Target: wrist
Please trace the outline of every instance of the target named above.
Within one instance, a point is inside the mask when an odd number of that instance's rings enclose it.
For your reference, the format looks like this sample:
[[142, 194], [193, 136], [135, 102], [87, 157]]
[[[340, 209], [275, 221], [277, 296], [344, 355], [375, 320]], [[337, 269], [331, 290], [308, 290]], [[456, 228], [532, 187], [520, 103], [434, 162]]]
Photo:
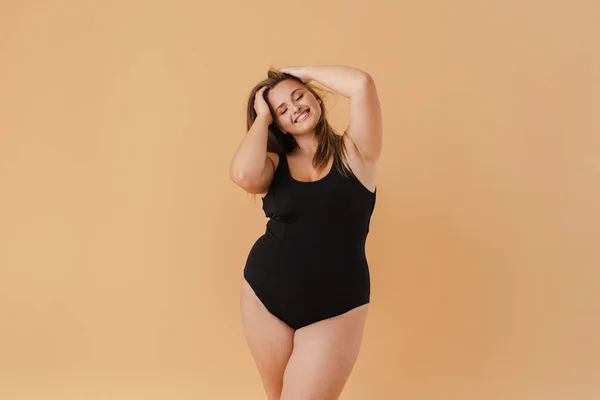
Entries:
[[263, 123], [270, 124], [272, 121], [272, 117], [270, 114], [264, 113], [262, 114], [258, 114], [256, 118], [258, 120]]

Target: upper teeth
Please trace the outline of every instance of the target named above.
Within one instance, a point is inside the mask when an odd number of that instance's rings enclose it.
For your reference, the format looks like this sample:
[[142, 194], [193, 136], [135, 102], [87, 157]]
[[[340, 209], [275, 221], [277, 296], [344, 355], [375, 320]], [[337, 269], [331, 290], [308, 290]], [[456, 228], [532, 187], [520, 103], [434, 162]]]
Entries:
[[306, 118], [307, 114], [308, 114], [308, 110], [306, 111], [298, 117], [298, 118], [296, 122], [299, 122]]

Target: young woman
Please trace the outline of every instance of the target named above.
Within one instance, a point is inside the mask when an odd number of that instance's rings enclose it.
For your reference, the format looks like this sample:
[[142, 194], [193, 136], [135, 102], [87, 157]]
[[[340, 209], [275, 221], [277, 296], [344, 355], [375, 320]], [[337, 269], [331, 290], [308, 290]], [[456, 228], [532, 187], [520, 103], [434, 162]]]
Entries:
[[[370, 299], [370, 280], [365, 245], [376, 197], [376, 179], [382, 146], [382, 125], [380, 105], [374, 81], [368, 73], [348, 66], [306, 66], [269, 70], [267, 79], [257, 84], [250, 94], [247, 113], [247, 134], [234, 155], [230, 168], [231, 179], [248, 193], [262, 194], [263, 209], [267, 218], [266, 231], [254, 244], [248, 255], [242, 279], [241, 311], [246, 340], [259, 372], [269, 400], [330, 400], [338, 398], [357, 359]], [[309, 82], [314, 80], [350, 99], [350, 123], [343, 135], [336, 134], [328, 123], [322, 98]]]

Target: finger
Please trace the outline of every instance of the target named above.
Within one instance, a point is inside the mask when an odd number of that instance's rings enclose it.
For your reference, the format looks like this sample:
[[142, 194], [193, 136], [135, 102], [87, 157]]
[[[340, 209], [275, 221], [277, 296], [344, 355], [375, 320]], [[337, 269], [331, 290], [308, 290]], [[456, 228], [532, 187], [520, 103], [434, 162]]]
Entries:
[[255, 95], [257, 97], [261, 95], [265, 92], [266, 89], [268, 89], [268, 86], [264, 86], [258, 90]]

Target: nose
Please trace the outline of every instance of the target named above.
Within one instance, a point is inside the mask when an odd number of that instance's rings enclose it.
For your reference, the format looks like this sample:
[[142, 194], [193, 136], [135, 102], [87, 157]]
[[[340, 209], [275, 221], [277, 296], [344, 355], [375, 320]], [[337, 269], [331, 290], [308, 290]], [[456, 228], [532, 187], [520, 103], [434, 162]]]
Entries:
[[295, 116], [298, 115], [298, 114], [302, 108], [301, 106], [294, 104], [292, 104], [292, 108], [294, 117], [295, 120]]

